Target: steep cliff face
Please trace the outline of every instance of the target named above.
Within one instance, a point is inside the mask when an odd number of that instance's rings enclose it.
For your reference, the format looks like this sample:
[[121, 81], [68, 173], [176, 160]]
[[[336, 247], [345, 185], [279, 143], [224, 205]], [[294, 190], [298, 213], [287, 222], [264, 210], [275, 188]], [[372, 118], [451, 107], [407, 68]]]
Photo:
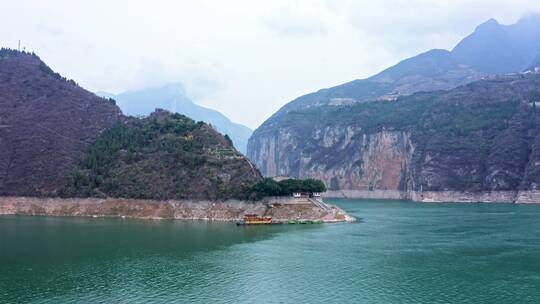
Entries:
[[329, 125], [314, 129], [309, 135], [309, 146], [305, 146], [306, 138], [295, 129], [283, 130], [276, 136], [261, 136], [260, 146], [256, 150], [262, 153], [254, 155], [254, 161], [261, 164], [269, 176], [287, 176], [301, 178], [309, 177], [323, 180], [331, 191], [342, 189], [365, 189], [369, 190], [378, 189], [393, 190], [406, 189], [409, 179], [409, 170], [414, 148], [408, 131], [383, 131], [372, 133], [366, 133], [361, 128], [343, 127], [336, 125]]
[[496, 78], [492, 73], [520, 72], [529, 67], [540, 50], [540, 17], [534, 16], [520, 20], [516, 25], [504, 26], [492, 20], [480, 26], [451, 51], [433, 50], [406, 60], [372, 77], [354, 81], [297, 98], [283, 107], [256, 130], [248, 142], [248, 156], [260, 169], [264, 176], [320, 177], [332, 189], [331, 194], [341, 195], [348, 191], [356, 191], [356, 196], [377, 196], [380, 191], [389, 191], [391, 198], [410, 197], [414, 191], [513, 191], [533, 188], [536, 171], [533, 160], [536, 156], [536, 105], [536, 76], [527, 77], [517, 76]]
[[282, 115], [279, 121], [280, 128], [273, 132], [262, 132], [250, 142], [253, 151], [261, 151], [250, 155], [266, 174], [318, 178], [326, 182], [332, 193], [338, 196], [349, 191], [356, 191], [356, 196], [369, 196], [385, 190], [390, 198], [411, 197], [413, 192], [434, 192], [465, 191], [469, 192], [537, 190], [540, 165], [537, 103], [540, 99], [540, 74], [530, 74], [499, 77], [474, 83], [448, 91], [428, 93], [419, 93], [392, 101], [376, 101], [338, 106], [324, 106], [295, 111]]
[[387, 190], [399, 190], [407, 188], [407, 184], [410, 179], [409, 170], [414, 148], [408, 131], [388, 131], [384, 130], [371, 134], [350, 128], [342, 135], [341, 150], [339, 161], [340, 165], [321, 165], [316, 162], [309, 162], [307, 167], [302, 170], [301, 175], [316, 176], [328, 183], [330, 190], [347, 189], [363, 189], [372, 190], [376, 189]]
[[54, 72], [35, 55], [2, 48], [0, 52], [0, 195], [53, 195], [63, 185], [65, 177], [82, 157], [88, 145], [96, 139], [103, 130], [113, 125], [121, 119], [121, 111], [111, 101], [98, 97], [78, 86], [75, 82], [67, 80]]

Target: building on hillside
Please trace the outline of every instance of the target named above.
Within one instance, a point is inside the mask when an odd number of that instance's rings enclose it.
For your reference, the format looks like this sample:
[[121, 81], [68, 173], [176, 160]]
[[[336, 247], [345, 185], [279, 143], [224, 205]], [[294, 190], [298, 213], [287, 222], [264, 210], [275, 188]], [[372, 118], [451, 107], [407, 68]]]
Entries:
[[318, 198], [322, 197], [322, 193], [320, 192], [295, 192], [291, 195], [295, 198], [308, 198], [313, 197]]

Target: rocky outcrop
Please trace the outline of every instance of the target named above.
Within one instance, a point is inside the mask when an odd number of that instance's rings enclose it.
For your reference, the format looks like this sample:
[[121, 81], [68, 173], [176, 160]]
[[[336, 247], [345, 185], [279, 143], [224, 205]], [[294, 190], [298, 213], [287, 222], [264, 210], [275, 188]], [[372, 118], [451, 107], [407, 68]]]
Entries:
[[212, 201], [175, 200], [163, 201], [119, 199], [82, 198], [74, 199], [21, 197], [0, 197], [0, 215], [32, 215], [65, 216], [124, 217], [147, 219], [187, 219], [232, 220], [240, 219], [244, 213], [265, 213], [266, 207], [262, 204], [254, 204], [235, 200], [218, 202]]
[[279, 198], [268, 198], [262, 201], [252, 202], [236, 200], [215, 201], [199, 200], [168, 200], [164, 201], [123, 199], [100, 199], [94, 198], [74, 199], [23, 197], [0, 197], [0, 215], [80, 216], [85, 217], [121, 217], [147, 219], [207, 220], [220, 221], [234, 221], [241, 220], [245, 214], [257, 214], [261, 216], [271, 216], [277, 221], [285, 221], [293, 219], [320, 220], [327, 222], [333, 222], [354, 221], [354, 218], [335, 206], [330, 206], [326, 208], [321, 208], [309, 202], [298, 202], [291, 198], [287, 199]]

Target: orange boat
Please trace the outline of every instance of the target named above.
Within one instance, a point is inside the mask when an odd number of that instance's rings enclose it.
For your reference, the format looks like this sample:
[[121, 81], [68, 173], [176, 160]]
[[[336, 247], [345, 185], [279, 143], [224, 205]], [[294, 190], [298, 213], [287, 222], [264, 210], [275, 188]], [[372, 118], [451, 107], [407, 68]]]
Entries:
[[272, 217], [261, 217], [255, 214], [246, 214], [244, 217], [243, 221], [242, 221], [236, 224], [241, 225], [261, 225], [272, 224]]

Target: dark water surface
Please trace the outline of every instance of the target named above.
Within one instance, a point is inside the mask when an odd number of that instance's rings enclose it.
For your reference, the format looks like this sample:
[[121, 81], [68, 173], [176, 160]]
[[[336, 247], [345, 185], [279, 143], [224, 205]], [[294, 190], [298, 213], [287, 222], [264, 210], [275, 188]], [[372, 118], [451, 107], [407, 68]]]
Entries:
[[361, 221], [353, 224], [300, 225], [261, 227], [238, 227], [229, 223], [219, 223], [80, 218], [28, 217], [0, 217], [0, 303], [190, 303], [491, 303], [540, 303], [540, 205], [454, 204], [422, 204], [405, 202], [332, 200]]

